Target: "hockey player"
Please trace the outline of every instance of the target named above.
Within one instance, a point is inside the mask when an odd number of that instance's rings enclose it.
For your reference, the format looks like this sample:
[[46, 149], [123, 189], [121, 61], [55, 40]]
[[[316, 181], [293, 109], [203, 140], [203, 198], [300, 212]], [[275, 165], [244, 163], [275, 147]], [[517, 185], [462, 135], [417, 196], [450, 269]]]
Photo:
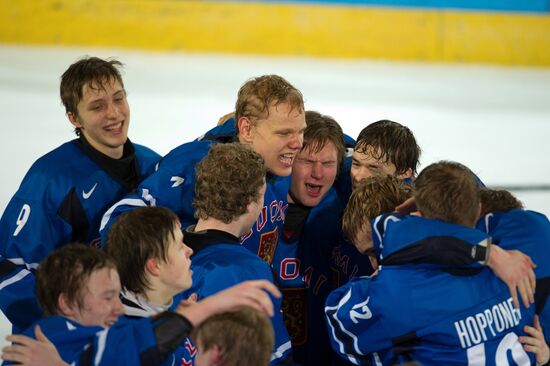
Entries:
[[269, 318], [255, 309], [248, 307], [243, 307], [236, 310], [215, 315], [207, 319], [195, 328], [191, 336], [198, 346], [198, 352], [195, 362], [195, 366], [238, 366], [242, 365], [253, 366], [267, 366], [269, 362], [274, 343], [274, 334]]
[[130, 120], [130, 112], [122, 79], [119, 70], [122, 64], [115, 60], [106, 61], [95, 57], [86, 57], [72, 64], [61, 77], [60, 94], [68, 119], [74, 127], [78, 138], [64, 144], [37, 160], [27, 173], [19, 189], [9, 203], [0, 221], [0, 307], [16, 331], [23, 329], [42, 316], [34, 295], [34, 271], [45, 256], [55, 248], [74, 240], [93, 244], [99, 239], [99, 223], [102, 215], [112, 204], [137, 187], [140, 180], [152, 172], [160, 156], [149, 149], [131, 142], [127, 137]]
[[278, 229], [282, 224], [286, 207], [286, 197], [293, 160], [302, 146], [303, 134], [305, 127], [303, 100], [301, 93], [283, 78], [275, 75], [267, 75], [249, 80], [240, 88], [237, 99], [235, 120], [231, 119], [222, 126], [218, 126], [198, 140], [179, 146], [163, 158], [157, 171], [140, 185], [137, 194], [128, 196], [110, 208], [102, 219], [102, 236], [104, 237], [113, 221], [122, 212], [132, 209], [137, 206], [158, 205], [170, 208], [177, 214], [183, 227], [196, 223], [192, 204], [195, 194], [195, 166], [207, 153], [213, 144], [218, 143], [236, 141], [247, 145], [260, 154], [265, 161], [268, 171], [266, 179], [267, 185], [264, 203], [256, 224], [241, 239], [243, 245], [270, 264], [278, 240]]
[[[124, 305], [124, 315], [131, 319], [150, 317], [167, 310], [175, 310], [183, 298], [179, 294], [190, 287], [192, 282], [192, 273], [190, 269], [192, 251], [183, 241], [183, 237], [179, 221], [176, 215], [168, 209], [163, 207], [141, 207], [121, 215], [113, 225], [107, 237], [105, 250], [116, 264], [122, 287], [121, 298]], [[196, 349], [191, 340], [187, 339], [165, 360], [164, 364], [191, 365], [196, 354]]]
[[[391, 175], [411, 184], [416, 173], [421, 151], [411, 130], [405, 126], [391, 120], [381, 120], [370, 124], [363, 129], [358, 136], [357, 141], [354, 147], [349, 177], [351, 181], [348, 185], [354, 188], [363, 180], [369, 177]], [[344, 284], [350, 279], [356, 276], [370, 275], [373, 270], [366, 256], [360, 255], [351, 243], [344, 240], [332, 250], [332, 267], [337, 287]], [[349, 196], [345, 197], [346, 202]]]
[[[212, 295], [230, 286], [246, 280], [263, 279], [273, 282], [273, 274], [270, 266], [248, 250], [240, 245], [239, 238], [246, 234], [255, 223], [264, 205], [264, 196], [266, 188], [266, 166], [260, 155], [244, 144], [232, 143], [214, 145], [207, 155], [196, 167], [195, 196], [193, 204], [196, 209], [197, 224], [186, 229], [184, 233], [185, 241], [194, 251], [192, 258], [193, 283], [187, 294], [197, 293], [199, 300]], [[272, 319], [275, 336], [275, 344], [270, 364], [278, 364], [284, 361], [290, 353], [290, 341], [281, 312], [277, 311]], [[274, 300], [275, 309], [280, 310], [280, 300]]]
[[343, 131], [336, 121], [330, 117], [313, 111], [306, 111], [307, 126], [304, 133], [304, 145], [294, 161], [289, 194], [289, 206], [273, 262], [273, 266], [283, 293], [283, 312], [286, 324], [292, 339], [294, 361], [301, 365], [328, 365], [332, 363], [332, 353], [330, 349], [323, 309], [326, 297], [333, 288], [330, 267], [331, 247], [340, 241], [340, 218], [344, 205], [333, 185], [343, 162], [345, 152]]
[[[525, 325], [532, 323], [533, 309], [514, 309], [508, 289], [486, 268], [458, 268], [448, 265], [452, 258], [446, 258], [443, 252], [429, 249], [435, 244], [443, 242], [450, 248], [457, 243], [465, 242], [476, 248], [476, 252], [487, 244], [487, 235], [472, 229], [479, 212], [478, 186], [474, 177], [467, 168], [451, 163], [438, 163], [426, 168], [416, 180], [415, 195], [418, 209], [424, 217], [401, 217], [397, 215], [383, 215], [372, 221], [372, 242], [375, 256], [381, 263], [377, 277], [356, 279], [332, 293], [327, 301], [326, 313], [332, 332], [333, 347], [344, 357], [357, 364], [373, 361], [384, 364], [414, 360], [426, 365], [459, 365], [477, 362], [486, 365], [502, 365], [509, 357], [519, 364], [531, 365], [534, 360], [533, 355], [525, 352], [518, 340]], [[354, 239], [369, 238], [366, 234], [371, 224], [361, 225]], [[364, 249], [369, 249], [367, 241]]]
[[[37, 322], [39, 328], [31, 327], [26, 334], [31, 336], [34, 329], [43, 341], [50, 340], [64, 362], [79, 365], [93, 364], [100, 365], [126, 364], [131, 365], [158, 365], [171, 355], [196, 326], [210, 316], [244, 306], [250, 306], [273, 315], [272, 303], [265, 290], [270, 291], [273, 295], [278, 296], [278, 291], [273, 285], [265, 281], [250, 281], [229, 289], [198, 303], [182, 305], [173, 311], [161, 312], [154, 317], [135, 320], [117, 320], [123, 311], [123, 306], [119, 298], [120, 282], [114, 263], [103, 252], [78, 244], [72, 244], [61, 247], [47, 257], [37, 271], [37, 294], [39, 301], [48, 317]], [[25, 343], [33, 345], [26, 337], [15, 335], [7, 339], [20, 343], [3, 350], [3, 359], [21, 362], [25, 360]]]
[[548, 304], [548, 296], [550, 292], [550, 258], [547, 254], [550, 250], [550, 223], [547, 217], [540, 213], [528, 210], [524, 210], [522, 205], [510, 192], [503, 190], [482, 189], [480, 193], [482, 208], [482, 214], [476, 227], [491, 236], [493, 243], [504, 249], [518, 250], [531, 257], [538, 267], [534, 268], [536, 279], [535, 305], [536, 311], [539, 316], [542, 327], [546, 332], [546, 341], [550, 343], [550, 304]]
[[353, 187], [356, 187], [360, 181], [371, 176], [380, 175], [392, 175], [405, 180], [412, 181], [416, 171], [421, 151], [412, 132], [405, 126], [393, 121], [387, 120], [381, 120], [368, 125], [362, 130], [358, 137], [354, 148], [351, 169], [351, 176]]

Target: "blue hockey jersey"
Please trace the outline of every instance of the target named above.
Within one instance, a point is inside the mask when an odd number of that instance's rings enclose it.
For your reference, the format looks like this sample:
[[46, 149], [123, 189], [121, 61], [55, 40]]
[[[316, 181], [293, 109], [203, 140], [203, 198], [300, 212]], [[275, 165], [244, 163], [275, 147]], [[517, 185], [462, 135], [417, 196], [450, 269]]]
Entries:
[[[37, 160], [27, 173], [18, 190], [9, 203], [0, 221], [0, 307], [15, 328], [24, 329], [40, 317], [41, 313], [34, 295], [34, 272], [42, 259], [57, 247], [72, 241], [94, 244], [99, 239], [99, 223], [104, 212], [114, 203], [134, 188], [118, 177], [116, 172], [109, 171], [89, 150], [81, 140], [76, 139], [62, 145]], [[131, 151], [129, 158], [136, 157], [129, 163], [135, 165], [136, 181], [152, 173], [160, 156], [148, 148], [131, 143], [129, 139], [124, 148]]]
[[[183, 228], [196, 223], [192, 204], [195, 194], [195, 165], [206, 156], [212, 144], [234, 141], [236, 135], [226, 135], [224, 130], [224, 135], [217, 135], [207, 134], [204, 139], [191, 142], [181, 145], [170, 152], [161, 161], [157, 171], [141, 183], [136, 193], [128, 195], [110, 208], [103, 217], [101, 227], [101, 234], [104, 241], [111, 223], [122, 213], [140, 206], [163, 206], [169, 208], [177, 214]], [[241, 240], [243, 246], [255, 253], [267, 262], [271, 263], [277, 243], [279, 229], [282, 225], [287, 207], [287, 194], [290, 184], [290, 177], [279, 177], [269, 174], [266, 178], [267, 187], [264, 197], [264, 204], [256, 223], [251, 230]], [[223, 127], [218, 125], [217, 129]]]
[[546, 341], [550, 343], [550, 305], [547, 300], [550, 293], [550, 222], [546, 216], [537, 212], [517, 209], [506, 212], [496, 212], [487, 214], [477, 222], [477, 228], [487, 233], [491, 236], [494, 243], [507, 250], [516, 249], [530, 256], [537, 266], [534, 271], [536, 278], [535, 308], [543, 328]]
[[273, 269], [277, 276], [283, 295], [282, 307], [286, 325], [292, 339], [294, 361], [301, 365], [332, 365], [333, 361], [324, 316], [324, 304], [329, 292], [335, 288], [331, 272], [331, 254], [333, 246], [340, 241], [340, 217], [344, 206], [334, 189], [330, 189], [317, 207], [310, 208], [296, 204], [290, 204], [273, 262]]
[[402, 217], [395, 215], [384, 215], [373, 220], [373, 237], [377, 256], [390, 264], [382, 264], [376, 277], [357, 278], [330, 294], [325, 308], [333, 348], [343, 357], [356, 364], [390, 365], [406, 361], [416, 361], [424, 365], [534, 365], [534, 355], [526, 353], [517, 339], [523, 334], [523, 327], [532, 323], [534, 308], [515, 310], [507, 287], [487, 268], [463, 268], [459, 271], [445, 267], [443, 260], [440, 264], [407, 263], [407, 255], [413, 256], [420, 250], [431, 247], [432, 242], [445, 242], [464, 241], [474, 245], [486, 239], [487, 235], [477, 230], [418, 217]]
[[[228, 233], [216, 230], [209, 230], [195, 233], [190, 229], [184, 232], [185, 241], [194, 251], [191, 264], [193, 283], [192, 287], [183, 294], [184, 298], [196, 293], [199, 300], [244, 281], [251, 280], [265, 279], [273, 283], [273, 274], [268, 264], [261, 260], [254, 254], [239, 245], [239, 239]], [[281, 299], [272, 298], [276, 315], [271, 318], [275, 336], [275, 344], [271, 359], [271, 365], [281, 364], [289, 355], [291, 348], [290, 339], [286, 329], [281, 311]]]
[[[84, 326], [70, 319], [60, 316], [45, 317], [34, 324], [39, 325], [44, 334], [55, 346], [62, 359], [73, 366], [84, 365], [108, 366], [115, 365], [140, 365], [158, 366], [164, 361], [174, 360], [172, 339], [183, 338], [190, 333], [192, 326], [188, 321], [176, 314], [165, 313], [157, 318], [147, 318], [132, 320], [122, 318], [110, 327], [106, 328], [98, 326]], [[34, 338], [34, 325], [23, 333], [28, 336]], [[168, 327], [176, 330], [167, 337]], [[162, 339], [163, 344], [159, 346], [158, 339]], [[181, 362], [176, 365], [192, 365]]]
[[[121, 294], [121, 299], [124, 306], [124, 319], [130, 321], [145, 318], [149, 318], [165, 311], [175, 311], [183, 297], [181, 293], [174, 297], [171, 304], [167, 306], [162, 306], [150, 303], [144, 298], [129, 291], [123, 290]], [[197, 350], [191, 339], [187, 337], [179, 344], [169, 356], [162, 362], [161, 366], [169, 366], [174, 365], [189, 366], [193, 365], [197, 354]]]

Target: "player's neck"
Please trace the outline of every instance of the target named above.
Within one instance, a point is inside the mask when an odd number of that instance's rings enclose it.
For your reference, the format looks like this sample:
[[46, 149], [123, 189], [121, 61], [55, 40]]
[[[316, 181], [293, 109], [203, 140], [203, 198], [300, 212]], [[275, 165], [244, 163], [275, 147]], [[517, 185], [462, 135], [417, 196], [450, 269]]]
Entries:
[[[231, 234], [236, 237], [241, 237], [243, 232], [243, 225], [240, 220], [234, 221], [228, 224], [216, 219], [212, 218], [206, 219], [199, 219], [195, 227], [195, 231], [197, 232], [205, 230], [218, 230], [226, 232]], [[246, 229], [245, 233], [249, 231]]]
[[147, 290], [141, 295], [150, 303], [156, 305], [165, 306], [170, 305], [172, 301], [175, 294], [174, 291], [168, 288], [164, 285], [155, 277], [150, 283], [151, 285], [151, 289]]

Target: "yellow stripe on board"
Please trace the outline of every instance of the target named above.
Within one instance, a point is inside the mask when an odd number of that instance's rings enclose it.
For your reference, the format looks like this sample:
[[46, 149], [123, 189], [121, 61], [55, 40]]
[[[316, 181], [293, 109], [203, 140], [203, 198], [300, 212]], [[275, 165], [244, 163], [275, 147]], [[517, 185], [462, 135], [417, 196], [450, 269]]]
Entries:
[[481, 62], [486, 63], [550, 66], [550, 15], [431, 10], [427, 9], [379, 8], [352, 6], [258, 3], [220, 3], [196, 1], [46, 0], [0, 0], [0, 42], [8, 43], [118, 47], [149, 50], [172, 50], [277, 55], [299, 55], [344, 58], [379, 58], [396, 60]]

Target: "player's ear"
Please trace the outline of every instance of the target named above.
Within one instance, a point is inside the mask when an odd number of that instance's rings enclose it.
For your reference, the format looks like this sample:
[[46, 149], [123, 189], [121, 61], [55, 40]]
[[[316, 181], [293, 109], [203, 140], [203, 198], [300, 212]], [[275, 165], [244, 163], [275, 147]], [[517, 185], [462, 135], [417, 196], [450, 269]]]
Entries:
[[69, 302], [65, 294], [61, 293], [58, 298], [57, 305], [60, 314], [68, 317], [72, 317], [75, 314], [77, 309], [73, 303]]
[[239, 139], [241, 143], [251, 144], [253, 140], [254, 133], [253, 124], [248, 117], [240, 117], [237, 122], [237, 126], [239, 135]]
[[398, 175], [399, 180], [400, 179], [403, 179], [412, 178], [412, 170], [411, 168], [407, 168], [407, 170], [403, 173]]
[[222, 366], [223, 364], [223, 356], [219, 346], [215, 344], [211, 346], [212, 347], [208, 350], [210, 353], [210, 358], [212, 362], [213, 365], [218, 366]]
[[72, 112], [67, 112], [67, 117], [72, 125], [76, 128], [81, 128], [82, 126], [78, 119], [78, 117]]
[[157, 259], [153, 258], [148, 258], [145, 264], [145, 268], [146, 272], [147, 272], [154, 276], [159, 276], [160, 272], [160, 267], [159, 262]]

